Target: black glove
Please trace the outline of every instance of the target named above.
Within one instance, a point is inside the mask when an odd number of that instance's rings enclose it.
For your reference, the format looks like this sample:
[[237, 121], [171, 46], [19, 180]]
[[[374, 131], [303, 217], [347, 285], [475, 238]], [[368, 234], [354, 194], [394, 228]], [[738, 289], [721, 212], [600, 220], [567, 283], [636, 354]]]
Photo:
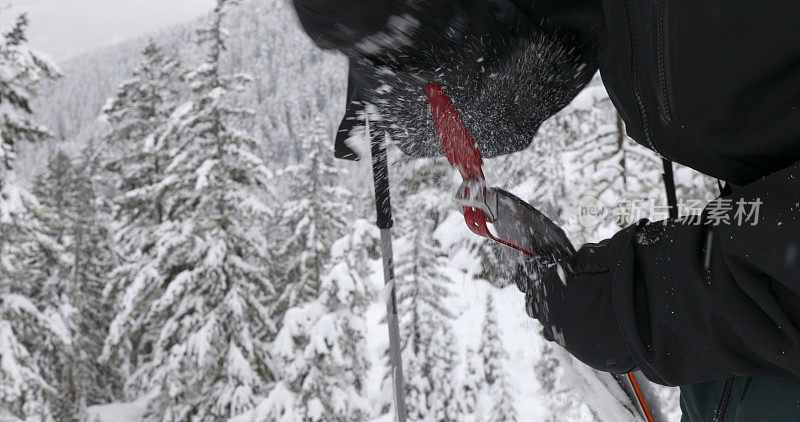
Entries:
[[606, 372], [623, 373], [634, 369], [636, 365], [625, 344], [612, 307], [611, 278], [608, 268], [609, 252], [608, 241], [597, 244], [587, 244], [568, 259], [554, 261], [530, 260], [517, 275], [517, 285], [526, 295], [526, 311], [530, 317], [538, 319], [544, 327], [543, 334], [548, 340], [557, 342], [578, 359], [598, 370]]

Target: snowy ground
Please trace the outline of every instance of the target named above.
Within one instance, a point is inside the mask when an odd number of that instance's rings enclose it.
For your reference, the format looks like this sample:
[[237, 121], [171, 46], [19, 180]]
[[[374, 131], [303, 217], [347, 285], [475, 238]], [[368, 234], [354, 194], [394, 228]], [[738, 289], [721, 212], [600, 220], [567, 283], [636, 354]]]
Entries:
[[142, 420], [146, 409], [147, 398], [142, 398], [138, 400], [130, 403], [114, 403], [98, 406], [91, 407], [89, 411], [90, 416], [89, 421], [92, 422], [137, 422]]

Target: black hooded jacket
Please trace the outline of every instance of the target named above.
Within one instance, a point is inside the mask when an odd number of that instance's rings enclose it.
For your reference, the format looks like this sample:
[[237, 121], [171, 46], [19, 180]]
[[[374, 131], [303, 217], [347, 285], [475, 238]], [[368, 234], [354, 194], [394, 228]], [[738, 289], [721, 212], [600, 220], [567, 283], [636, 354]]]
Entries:
[[[659, 223], [643, 223], [620, 232], [611, 241], [608, 255], [611, 307], [585, 310], [588, 315], [610, 313], [634, 362], [652, 379], [665, 384], [680, 385], [739, 375], [767, 377], [800, 377], [800, 163], [800, 31], [800, 2], [789, 0], [762, 2], [739, 0], [600, 0], [595, 1], [513, 0], [517, 7], [545, 28], [567, 29], [575, 46], [596, 45], [596, 63], [610, 96], [633, 139], [669, 159], [731, 184], [734, 191], [707, 209], [700, 221], [672, 220]], [[759, 205], [756, 225], [736, 223], [737, 204]], [[315, 31], [301, 10], [300, 19], [314, 39]], [[719, 218], [720, 203], [727, 209], [727, 223]], [[295, 0], [296, 5], [314, 1]], [[597, 342], [610, 341], [598, 335]]]
[[[651, 379], [667, 384], [679, 385], [738, 375], [768, 377], [800, 376], [800, 163], [800, 3], [791, 0], [768, 2], [705, 0], [607, 0], [602, 2], [607, 36], [600, 49], [600, 72], [610, 97], [621, 114], [631, 137], [665, 157], [732, 184], [734, 192], [708, 206], [699, 222], [687, 219], [640, 225], [622, 231], [610, 241], [609, 263], [612, 283], [613, 312], [636, 363]], [[757, 210], [759, 220], [739, 221], [736, 212]]]

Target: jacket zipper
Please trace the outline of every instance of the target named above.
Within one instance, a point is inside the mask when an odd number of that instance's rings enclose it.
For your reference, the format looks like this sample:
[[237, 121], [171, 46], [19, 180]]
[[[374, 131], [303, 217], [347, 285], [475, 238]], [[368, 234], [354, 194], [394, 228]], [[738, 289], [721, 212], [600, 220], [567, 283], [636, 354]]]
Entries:
[[723, 422], [725, 417], [730, 399], [731, 394], [734, 381], [734, 378], [728, 378], [725, 382], [722, 396], [718, 405], [713, 421], [716, 422]]
[[638, 51], [636, 18], [633, 12], [630, 4], [630, 0], [625, 0], [624, 4], [627, 20], [628, 30], [631, 43], [631, 67], [633, 91], [640, 113], [646, 142], [650, 148], [660, 156], [654, 145], [650, 131], [649, 122], [641, 91], [638, 74]]
[[668, 76], [667, 61], [669, 52], [667, 44], [668, 40], [667, 14], [666, 7], [668, 0], [659, 0], [658, 5], [657, 40], [657, 63], [659, 83], [659, 94], [658, 98], [660, 105], [661, 115], [666, 123], [672, 123], [673, 113], [669, 96], [669, 89], [670, 89]]

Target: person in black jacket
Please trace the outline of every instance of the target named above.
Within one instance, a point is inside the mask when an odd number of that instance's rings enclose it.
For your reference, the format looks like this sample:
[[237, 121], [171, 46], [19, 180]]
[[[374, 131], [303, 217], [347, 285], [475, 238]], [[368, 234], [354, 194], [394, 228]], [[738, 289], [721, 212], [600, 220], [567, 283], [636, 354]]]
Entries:
[[[521, 283], [531, 316], [541, 320], [547, 334], [581, 360], [599, 370], [622, 373], [638, 368], [656, 383], [680, 386], [684, 421], [800, 420], [800, 85], [800, 3], [789, 0], [758, 2], [731, 0], [429, 0], [293, 0], [302, 26], [319, 46], [341, 50], [352, 59], [347, 114], [337, 141], [337, 156], [353, 157], [344, 140], [366, 103], [376, 104], [383, 118], [375, 125], [390, 133], [407, 153], [422, 155], [436, 153], [429, 126], [414, 105], [428, 81], [441, 81], [450, 89], [481, 149], [495, 156], [525, 147], [540, 123], [566, 105], [598, 70], [631, 138], [665, 158], [689, 166], [727, 184], [721, 197], [709, 204], [699, 219], [673, 218], [658, 222], [642, 221], [597, 244], [584, 245], [570, 260], [564, 281], [553, 267], [540, 273], [536, 282]], [[492, 102], [485, 94], [515, 88], [501, 77], [503, 70], [526, 81], [515, 102]], [[528, 97], [536, 97], [533, 108], [522, 106]], [[490, 135], [501, 144], [479, 144]], [[538, 57], [533, 63], [519, 57]]]

